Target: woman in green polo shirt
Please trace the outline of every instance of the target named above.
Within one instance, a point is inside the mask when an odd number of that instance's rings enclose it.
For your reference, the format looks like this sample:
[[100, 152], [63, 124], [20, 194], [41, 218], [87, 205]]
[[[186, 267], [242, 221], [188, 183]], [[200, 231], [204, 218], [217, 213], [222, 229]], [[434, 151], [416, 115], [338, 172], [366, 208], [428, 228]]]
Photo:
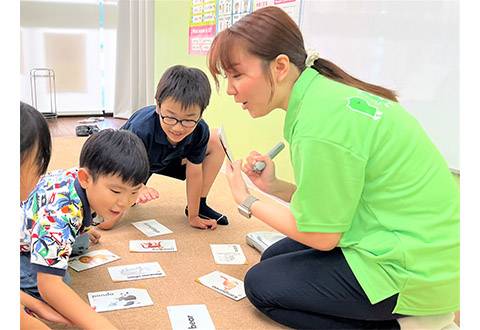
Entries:
[[[290, 146], [291, 161], [294, 171], [295, 185], [276, 179], [272, 160], [253, 151], [244, 164], [236, 162], [226, 171], [235, 201], [261, 221], [288, 236], [266, 250], [260, 263], [250, 269], [245, 278], [246, 297], [261, 311], [277, 322], [295, 328], [354, 329], [371, 328], [399, 328], [398, 318], [407, 315], [433, 315], [456, 311], [459, 307], [459, 192], [445, 161], [417, 121], [398, 104], [395, 93], [382, 87], [363, 82], [349, 75], [332, 63], [315, 55], [307, 55], [300, 30], [286, 13], [275, 7], [267, 7], [253, 12], [216, 36], [209, 54], [209, 67], [218, 85], [218, 75], [225, 74], [228, 81], [227, 93], [255, 118], [264, 116], [276, 109], [286, 110], [283, 133]], [[261, 190], [291, 202], [289, 209], [268, 204], [251, 197], [241, 176], [242, 169]], [[261, 174], [255, 173], [251, 166], [258, 160], [264, 160], [267, 166]]]

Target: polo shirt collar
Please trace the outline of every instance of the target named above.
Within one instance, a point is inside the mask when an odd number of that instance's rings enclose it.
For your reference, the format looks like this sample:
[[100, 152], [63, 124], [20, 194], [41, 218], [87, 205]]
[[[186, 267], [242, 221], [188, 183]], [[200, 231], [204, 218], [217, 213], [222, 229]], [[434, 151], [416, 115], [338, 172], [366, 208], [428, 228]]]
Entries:
[[291, 129], [301, 105], [305, 94], [309, 88], [311, 84], [315, 78], [323, 77], [314, 69], [310, 68], [306, 68], [300, 75], [294, 85], [292, 90], [289, 101], [286, 115], [284, 123], [284, 138], [289, 142], [292, 129]]
[[77, 193], [81, 201], [83, 206], [84, 216], [82, 223], [82, 227], [87, 227], [91, 226], [92, 222], [92, 215], [88, 200], [86, 196], [86, 192], [81, 186], [77, 176], [74, 182], [74, 186]]

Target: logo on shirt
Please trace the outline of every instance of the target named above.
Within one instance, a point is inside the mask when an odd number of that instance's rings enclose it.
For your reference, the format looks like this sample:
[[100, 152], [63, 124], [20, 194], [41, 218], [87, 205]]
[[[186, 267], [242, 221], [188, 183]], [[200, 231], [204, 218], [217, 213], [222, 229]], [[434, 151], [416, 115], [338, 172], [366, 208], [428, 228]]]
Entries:
[[373, 119], [374, 120], [378, 120], [382, 117], [383, 113], [376, 106], [371, 103], [370, 103], [365, 99], [361, 97], [355, 96], [357, 97], [353, 97], [349, 98], [348, 103], [348, 107], [353, 111], [360, 113], [369, 117]]

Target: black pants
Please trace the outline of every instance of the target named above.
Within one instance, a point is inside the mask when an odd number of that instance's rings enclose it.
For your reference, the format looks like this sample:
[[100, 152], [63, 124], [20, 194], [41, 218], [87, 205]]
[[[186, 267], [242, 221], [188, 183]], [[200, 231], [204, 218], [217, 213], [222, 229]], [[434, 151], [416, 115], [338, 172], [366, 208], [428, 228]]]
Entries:
[[336, 248], [327, 252], [313, 249], [286, 237], [273, 245], [264, 252], [260, 263], [251, 268], [246, 275], [245, 280], [246, 295], [253, 305], [273, 320], [289, 327], [299, 329], [401, 329], [396, 319], [402, 316], [392, 312], [396, 304], [398, 293], [376, 304], [372, 305], [348, 265], [340, 248]]

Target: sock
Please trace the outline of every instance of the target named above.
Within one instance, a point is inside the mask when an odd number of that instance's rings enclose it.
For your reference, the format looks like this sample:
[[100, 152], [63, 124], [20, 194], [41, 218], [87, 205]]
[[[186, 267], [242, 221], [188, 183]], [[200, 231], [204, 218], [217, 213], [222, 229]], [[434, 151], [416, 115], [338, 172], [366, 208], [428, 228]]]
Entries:
[[[213, 219], [217, 221], [217, 224], [222, 225], [228, 225], [228, 218], [224, 215], [217, 212], [211, 208], [206, 204], [206, 197], [202, 197], [200, 200], [199, 212], [199, 216], [202, 218], [207, 219]], [[188, 207], [186, 207], [185, 209], [185, 213], [188, 217]]]

